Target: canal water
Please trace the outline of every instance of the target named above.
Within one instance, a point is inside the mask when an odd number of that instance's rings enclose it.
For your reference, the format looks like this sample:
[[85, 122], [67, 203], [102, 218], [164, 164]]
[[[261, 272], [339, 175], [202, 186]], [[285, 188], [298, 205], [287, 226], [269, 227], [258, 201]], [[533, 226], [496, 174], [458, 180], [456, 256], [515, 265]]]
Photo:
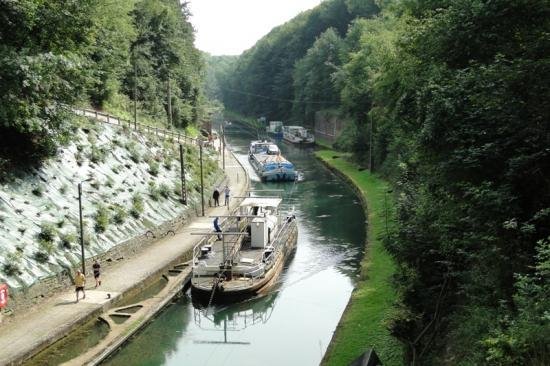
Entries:
[[359, 271], [365, 240], [365, 219], [360, 203], [352, 190], [314, 158], [312, 148], [301, 148], [282, 142], [278, 143], [284, 156], [293, 163], [303, 175], [303, 180], [296, 183], [261, 183], [248, 164], [247, 157], [248, 144], [254, 137], [238, 126], [226, 127], [227, 142], [240, 161], [250, 169], [252, 188], [257, 189], [285, 189], [285, 209], [293, 209], [298, 220], [298, 242], [296, 251], [280, 277], [278, 285], [265, 295], [230, 305], [215, 305], [207, 311], [194, 306], [189, 293], [176, 300], [103, 365], [240, 365], [319, 365], [349, 298]]

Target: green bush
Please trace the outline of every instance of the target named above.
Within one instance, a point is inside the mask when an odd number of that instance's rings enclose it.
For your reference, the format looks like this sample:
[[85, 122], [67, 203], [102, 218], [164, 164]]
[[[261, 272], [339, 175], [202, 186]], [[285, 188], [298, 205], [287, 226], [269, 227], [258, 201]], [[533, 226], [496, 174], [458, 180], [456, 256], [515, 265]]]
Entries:
[[112, 219], [113, 222], [118, 225], [123, 224], [127, 217], [127, 213], [125, 209], [120, 205], [115, 205], [111, 208], [114, 212]]
[[66, 233], [64, 234], [60, 234], [59, 237], [62, 247], [66, 249], [71, 249], [73, 244], [77, 243], [77, 238], [76, 234], [72, 233]]
[[156, 161], [152, 160], [148, 162], [149, 166], [148, 171], [151, 175], [156, 176], [158, 175], [159, 171], [159, 163]]
[[101, 163], [105, 162], [107, 151], [106, 149], [102, 147], [92, 146], [91, 149], [89, 156], [88, 155], [89, 160], [95, 164]]
[[107, 207], [102, 204], [99, 204], [95, 216], [95, 224], [94, 228], [97, 233], [101, 233], [105, 232], [106, 228], [108, 227], [109, 221], [109, 211]]
[[181, 182], [176, 182], [173, 187], [173, 192], [178, 199], [182, 198], [181, 197], [181, 194], [182, 186]]
[[43, 188], [39, 185], [35, 187], [31, 190], [32, 194], [38, 197], [42, 197], [43, 195]]
[[48, 223], [43, 223], [40, 228], [41, 230], [38, 234], [37, 236], [40, 243], [53, 243], [54, 240], [57, 234], [57, 230], [56, 229], [52, 224]]
[[132, 200], [132, 206], [130, 210], [130, 215], [136, 219], [140, 217], [144, 210], [144, 207], [143, 198], [137, 193], [133, 195]]
[[162, 185], [161, 183], [158, 189], [159, 193], [163, 198], [168, 199], [169, 197], [170, 192], [170, 188], [165, 184], [163, 183]]
[[141, 155], [137, 146], [135, 143], [136, 142], [130, 142], [126, 144], [125, 147], [129, 154], [130, 158], [133, 162], [138, 163], [141, 161]]
[[14, 263], [4, 263], [2, 267], [2, 271], [5, 275], [10, 276], [14, 276], [21, 275], [22, 273], [22, 271], [20, 269], [18, 264]]
[[149, 194], [154, 201], [159, 201], [161, 196], [160, 192], [158, 188], [154, 182], [149, 182], [148, 191], [149, 189]]

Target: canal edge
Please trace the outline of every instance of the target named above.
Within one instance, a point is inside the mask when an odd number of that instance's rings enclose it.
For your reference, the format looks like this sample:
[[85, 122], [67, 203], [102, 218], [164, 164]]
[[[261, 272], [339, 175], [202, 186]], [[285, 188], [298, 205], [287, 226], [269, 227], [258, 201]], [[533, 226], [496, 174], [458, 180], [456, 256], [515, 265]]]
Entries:
[[[371, 265], [376, 261], [376, 254], [380, 255], [380, 249], [389, 257], [382, 243], [377, 243], [377, 239], [374, 232], [374, 227], [376, 223], [374, 219], [375, 213], [369, 210], [369, 201], [366, 190], [364, 191], [354, 179], [346, 174], [328, 161], [331, 157], [323, 157], [319, 152], [323, 150], [317, 150], [314, 154], [317, 159], [330, 171], [340, 178], [350, 186], [358, 198], [364, 211], [366, 219], [366, 234], [364, 246], [365, 250], [364, 255], [361, 261], [361, 278], [356, 284], [351, 294], [347, 304], [333, 333], [331, 339], [320, 363], [321, 366], [333, 365], [329, 361], [334, 354], [337, 346], [336, 342], [346, 342], [338, 338], [341, 331], [347, 327], [346, 323], [346, 319], [353, 311], [358, 301], [354, 295], [361, 291], [362, 288], [371, 284], [370, 280], [372, 273]], [[392, 360], [397, 358], [401, 358], [402, 350], [402, 346], [394, 338], [388, 339], [387, 348], [395, 349], [397, 356], [391, 356]], [[350, 355], [350, 359], [348, 363], [352, 362], [354, 358], [360, 355], [369, 348], [374, 346], [374, 342], [370, 343], [365, 342], [357, 351], [357, 355]], [[398, 298], [397, 290], [394, 289], [393, 299], [385, 309], [383, 318], [387, 319], [387, 313], [393, 310], [393, 301]], [[332, 150], [322, 149], [329, 152], [334, 158], [343, 159], [340, 152]], [[400, 363], [389, 362], [391, 365]], [[359, 168], [355, 165], [355, 169]], [[372, 200], [377, 199], [373, 197]]]

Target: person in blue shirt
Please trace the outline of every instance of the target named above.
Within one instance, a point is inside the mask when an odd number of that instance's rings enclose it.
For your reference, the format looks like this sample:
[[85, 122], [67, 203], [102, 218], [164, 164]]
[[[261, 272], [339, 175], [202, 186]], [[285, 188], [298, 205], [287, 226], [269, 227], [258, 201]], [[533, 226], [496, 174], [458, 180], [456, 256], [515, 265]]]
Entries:
[[[222, 232], [221, 227], [219, 225], [219, 217], [216, 217], [214, 220], [213, 224], [214, 226], [214, 230], [217, 232]], [[220, 235], [218, 235], [218, 240], [222, 240], [222, 236]]]

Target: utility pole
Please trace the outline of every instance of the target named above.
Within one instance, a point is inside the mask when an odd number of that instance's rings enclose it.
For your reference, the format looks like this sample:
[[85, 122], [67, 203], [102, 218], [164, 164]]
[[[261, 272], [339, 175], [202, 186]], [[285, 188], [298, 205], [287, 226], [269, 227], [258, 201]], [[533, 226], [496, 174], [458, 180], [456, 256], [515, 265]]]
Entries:
[[135, 49], [134, 50], [133, 54], [134, 82], [134, 129], [137, 130], [137, 66], [136, 62]]
[[222, 155], [223, 169], [225, 172], [225, 137], [223, 123], [222, 121], [221, 131], [222, 133], [221, 139], [222, 149]]
[[80, 234], [81, 256], [81, 260], [82, 272], [85, 276], [85, 263], [84, 242], [83, 220], [82, 205], [82, 184], [80, 181], [78, 184], [78, 193], [79, 207], [80, 229]]
[[168, 98], [167, 102], [168, 106], [168, 118], [169, 126], [172, 126], [172, 113], [171, 96], [171, 92], [170, 75], [168, 71], [167, 90]]
[[186, 183], [185, 172], [183, 156], [183, 148], [182, 144], [179, 144], [180, 158], [181, 178], [181, 193], [182, 201], [184, 205], [187, 205], [186, 192]]
[[200, 164], [200, 168], [201, 188], [201, 200], [202, 214], [203, 218], [205, 216], [205, 212], [204, 205], [205, 204], [204, 199], [204, 190], [203, 171], [203, 150], [202, 141], [199, 141]]

